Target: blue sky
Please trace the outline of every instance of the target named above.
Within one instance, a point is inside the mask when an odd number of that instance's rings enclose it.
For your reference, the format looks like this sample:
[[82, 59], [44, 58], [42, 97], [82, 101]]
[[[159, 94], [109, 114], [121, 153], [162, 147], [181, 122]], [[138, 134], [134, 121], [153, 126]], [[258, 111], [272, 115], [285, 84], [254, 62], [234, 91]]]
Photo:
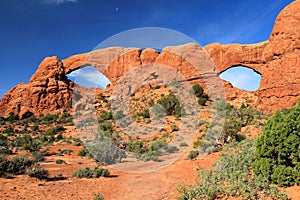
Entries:
[[47, 56], [57, 55], [62, 59], [75, 54], [90, 51], [98, 44], [111, 36], [130, 29], [142, 27], [160, 27], [172, 29], [183, 33], [193, 38], [202, 46], [213, 42], [228, 43], [253, 43], [269, 39], [276, 15], [293, 0], [251, 0], [247, 1], [239, 0], [212, 0], [208, 1], [200, 0], [180, 0], [176, 1], [168, 0], [95, 0], [0, 0], [0, 41], [1, 47], [0, 57], [1, 61], [0, 86], [0, 97], [11, 88], [21, 82], [27, 82], [36, 70], [40, 62]]

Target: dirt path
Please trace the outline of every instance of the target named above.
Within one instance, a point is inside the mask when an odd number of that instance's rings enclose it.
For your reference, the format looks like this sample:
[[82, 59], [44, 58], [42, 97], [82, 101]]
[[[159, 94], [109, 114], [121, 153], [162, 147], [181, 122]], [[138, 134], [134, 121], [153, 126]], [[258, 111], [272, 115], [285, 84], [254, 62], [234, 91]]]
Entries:
[[[179, 183], [190, 184], [194, 182], [197, 173], [197, 169], [200, 165], [206, 168], [210, 168], [212, 163], [219, 158], [219, 154], [211, 154], [204, 160], [197, 160], [193, 161], [181, 159], [167, 167], [158, 171], [147, 173], [128, 173], [117, 171], [111, 168], [112, 177], [109, 178], [87, 179], [67, 178], [66, 180], [54, 181], [40, 181], [24, 175], [11, 179], [0, 179], [0, 199], [74, 199], [92, 199], [93, 195], [98, 192], [104, 195], [105, 199], [120, 199], [125, 200], [140, 199], [144, 200], [163, 199], [175, 199], [178, 194], [176, 188]], [[48, 168], [51, 172], [51, 167], [49, 164]], [[71, 174], [71, 172], [65, 172], [65, 174]]]

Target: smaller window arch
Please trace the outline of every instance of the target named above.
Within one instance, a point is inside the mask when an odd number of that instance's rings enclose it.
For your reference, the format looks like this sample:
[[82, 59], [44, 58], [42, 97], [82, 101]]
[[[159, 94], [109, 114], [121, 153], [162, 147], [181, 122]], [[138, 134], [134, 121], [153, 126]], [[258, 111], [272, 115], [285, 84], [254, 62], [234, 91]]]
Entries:
[[95, 88], [106, 89], [106, 86], [111, 83], [107, 77], [103, 74], [98, 71], [95, 67], [91, 66], [84, 66], [79, 69], [75, 70], [70, 73], [66, 74], [67, 78], [75, 83], [83, 86], [87, 88]]
[[249, 67], [239, 65], [237, 66], [233, 66], [222, 72], [219, 75], [220, 78], [229, 82], [235, 87], [245, 90], [250, 91], [255, 91], [259, 89], [261, 78], [261, 74], [258, 72]]

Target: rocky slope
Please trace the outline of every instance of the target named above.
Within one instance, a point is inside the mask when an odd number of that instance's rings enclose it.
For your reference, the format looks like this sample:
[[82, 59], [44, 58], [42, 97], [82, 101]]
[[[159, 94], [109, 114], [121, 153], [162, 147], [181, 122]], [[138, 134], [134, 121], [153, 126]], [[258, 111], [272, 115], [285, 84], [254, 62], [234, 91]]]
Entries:
[[[160, 53], [153, 49], [129, 49], [118, 47], [98, 50], [88, 53], [73, 56], [61, 61], [56, 57], [49, 57], [44, 59], [31, 79], [28, 84], [23, 83], [18, 85], [5, 94], [0, 102], [0, 116], [8, 116], [10, 112], [17, 114], [21, 117], [28, 115], [62, 111], [67, 108], [72, 96], [72, 91], [73, 83], [66, 78], [66, 74], [87, 65], [91, 65], [95, 67], [109, 78], [112, 83], [113, 87], [121, 77], [134, 68], [139, 68], [142, 70], [148, 65], [156, 65], [168, 66], [174, 69], [186, 79], [192, 82], [199, 82], [211, 93], [216, 90], [220, 90], [215, 83], [220, 81], [218, 74], [229, 68], [239, 65], [242, 65], [253, 69], [262, 76], [260, 87], [256, 92], [249, 92], [235, 88], [230, 84], [224, 81], [226, 96], [227, 100], [234, 104], [247, 103], [267, 113], [271, 113], [278, 109], [290, 107], [296, 103], [300, 96], [300, 1], [295, 1], [286, 7], [278, 16], [271, 34], [269, 40], [256, 44], [245, 45], [235, 44], [224, 45], [216, 43], [208, 45], [204, 48], [208, 55], [204, 55], [205, 65], [194, 59], [194, 54], [204, 52], [195, 44], [191, 44], [175, 47], [167, 47]], [[205, 58], [211, 58], [215, 65], [207, 67], [212, 63]]]

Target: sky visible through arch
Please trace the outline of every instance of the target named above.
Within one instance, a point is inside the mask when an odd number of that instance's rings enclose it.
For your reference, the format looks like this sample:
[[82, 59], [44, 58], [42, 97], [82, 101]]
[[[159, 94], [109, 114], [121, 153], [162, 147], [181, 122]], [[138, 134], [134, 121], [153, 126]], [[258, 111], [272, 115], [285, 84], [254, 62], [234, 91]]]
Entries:
[[181, 32], [194, 39], [202, 46], [215, 42], [226, 44], [231, 43], [254, 43], [267, 40], [272, 30], [276, 16], [287, 5], [293, 0], [251, 0], [247, 1], [235, 0], [224, 1], [220, 0], [201, 1], [195, 0], [186, 1], [158, 0], [147, 1], [135, 0], [128, 1], [118, 0], [105, 1], [101, 0], [0, 0], [0, 7], [0, 40], [1, 48], [0, 98], [9, 90], [21, 82], [28, 82], [40, 63], [45, 57], [55, 55], [63, 59], [75, 54], [91, 51], [101, 42], [111, 36], [130, 29], [145, 27], [159, 27], [171, 29]]

